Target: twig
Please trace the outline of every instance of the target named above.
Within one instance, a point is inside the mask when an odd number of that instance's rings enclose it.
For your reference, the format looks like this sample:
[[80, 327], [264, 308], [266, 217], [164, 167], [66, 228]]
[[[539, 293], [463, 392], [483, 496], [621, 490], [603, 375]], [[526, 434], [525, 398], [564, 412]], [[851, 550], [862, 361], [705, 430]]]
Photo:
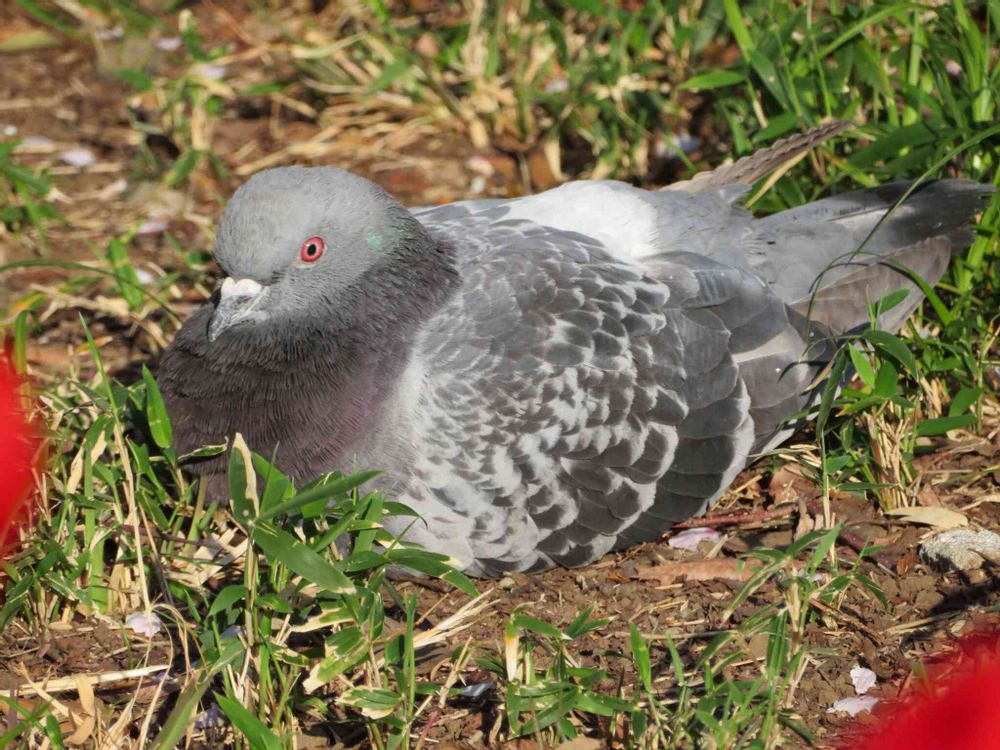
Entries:
[[94, 675], [77, 675], [70, 677], [51, 680], [37, 684], [31, 682], [22, 684], [15, 689], [18, 694], [28, 694], [41, 695], [45, 693], [57, 693], [77, 690], [77, 680], [82, 679], [92, 686], [97, 686], [140, 678], [169, 669], [169, 664], [163, 664], [128, 670], [111, 672]]
[[764, 510], [747, 513], [726, 515], [694, 519], [675, 524], [673, 528], [680, 529], [702, 527], [710, 527], [726, 525], [741, 525], [761, 522], [791, 515], [796, 508], [792, 505], [788, 505], [771, 510]]
[[422, 730], [417, 742], [417, 748], [422, 748], [432, 727], [434, 726], [441, 713], [441, 709], [436, 707], [431, 712], [429, 715], [426, 723]]
[[425, 578], [412, 575], [402, 574], [397, 576], [393, 576], [391, 580], [396, 583], [409, 583], [434, 592], [440, 594], [445, 595], [453, 593], [455, 589], [435, 579]]
[[148, 539], [152, 537], [185, 545], [194, 545], [212, 548], [213, 546], [222, 549], [222, 546], [213, 540], [192, 540], [182, 537], [165, 533], [156, 529], [149, 531], [134, 526], [130, 524], [121, 524], [108, 520], [104, 520], [100, 522], [104, 528], [113, 529], [119, 529], [129, 534], [138, 534]]

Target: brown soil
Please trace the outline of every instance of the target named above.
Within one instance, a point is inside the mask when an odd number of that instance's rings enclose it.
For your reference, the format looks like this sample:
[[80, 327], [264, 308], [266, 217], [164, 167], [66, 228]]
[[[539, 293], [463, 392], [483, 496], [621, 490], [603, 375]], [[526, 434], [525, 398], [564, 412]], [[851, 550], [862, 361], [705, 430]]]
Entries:
[[[476, 151], [463, 134], [394, 121], [385, 113], [353, 111], [338, 103], [310, 118], [263, 100], [259, 109], [227, 113], [216, 126], [212, 145], [231, 172], [225, 179], [200, 170], [185, 188], [166, 192], [153, 189], [128, 109], [125, 84], [104, 73], [88, 45], [61, 45], [0, 56], [0, 128], [16, 127], [17, 137], [44, 137], [51, 141], [20, 150], [23, 164], [50, 169], [66, 222], [50, 226], [47, 247], [33, 231], [0, 237], [0, 262], [37, 257], [87, 261], [101, 255], [108, 239], [161, 214], [185, 251], [208, 252], [207, 232], [227, 195], [243, 178], [237, 168], [317, 135], [336, 117], [355, 118], [315, 155], [284, 160], [342, 166], [365, 174], [408, 203], [439, 203], [467, 197], [477, 177], [484, 177], [483, 195], [511, 195], [530, 189], [533, 176], [526, 160], [526, 178], [515, 155], [499, 150]], [[835, 700], [854, 694], [847, 672], [856, 664], [870, 667], [879, 676], [881, 695], [890, 695], [909, 676], [912, 665], [962, 632], [988, 623], [1000, 605], [996, 580], [988, 571], [966, 576], [929, 570], [915, 555], [925, 528], [888, 522], [866, 499], [845, 495], [834, 498], [834, 511], [855, 537], [837, 548], [840, 559], [853, 560], [858, 540], [883, 544], [879, 565], [869, 559], [861, 567], [888, 597], [888, 610], [860, 588], [853, 588], [838, 612], [807, 634], [810, 645], [831, 651], [815, 655], [794, 693], [793, 708], [822, 744], [830, 741], [847, 719], [825, 712]], [[733, 626], [780, 592], [768, 585], [723, 623], [722, 614], [740, 584], [724, 580], [678, 581], [664, 585], [641, 577], [645, 568], [704, 558], [708, 549], [684, 553], [663, 542], [645, 545], [580, 570], [556, 570], [533, 576], [516, 575], [480, 588], [495, 587], [494, 606], [460, 636], [501, 654], [503, 625], [515, 605], [548, 622], [566, 623], [590, 605], [611, 623], [580, 641], [579, 656], [632, 684], [627, 651], [629, 622], [647, 634], [671, 633], [685, 652], [695, 653], [715, 631]], [[184, 663], [162, 642], [145, 640], [97, 620], [78, 620], [36, 632], [7, 631], [0, 646], [0, 688], [7, 689], [44, 679], [129, 670], [143, 664]], [[814, 522], [811, 514], [799, 514], [797, 500], [812, 500], [812, 489], [796, 488], [792, 514], [755, 521], [776, 506], [773, 487], [755, 470], [735, 482], [744, 489], [727, 497], [713, 512], [712, 519], [742, 514], [744, 521], [718, 524], [725, 540], [716, 554], [724, 559], [759, 546], [782, 547]], [[997, 499], [997, 475], [988, 471], [972, 482], [975, 471], [1000, 464], [1000, 448], [995, 439], [945, 447], [923, 461], [939, 472], [927, 477], [934, 504], [959, 509], [984, 496]], [[489, 694], [434, 714], [427, 738], [469, 748], [483, 746], [494, 728], [496, 695]], [[76, 315], [83, 304], [71, 301], [51, 317], [28, 354], [38, 377], [57, 376], [75, 363], [72, 348], [83, 341]], [[126, 374], [138, 361], [156, 362], [162, 343], [109, 314], [97, 312], [93, 330], [113, 371]], [[195, 8], [202, 37], [246, 50], [272, 35], [251, 18], [241, 18], [239, 4], [203, 3]], [[138, 237], [129, 248], [138, 267], [159, 275], [185, 267], [163, 232]], [[36, 268], [5, 275], [0, 306], [36, 286], [51, 288], [67, 278], [66, 271]], [[437, 585], [406, 583], [418, 591], [427, 624], [439, 621], [467, 601], [463, 594], [438, 592]], [[333, 747], [337, 740], [359, 747], [365, 743], [357, 725], [309, 728], [317, 747]], [[23, 30], [42, 28], [21, 14], [13, 0], [0, 0], [0, 41]], [[208, 291], [192, 287], [190, 274], [176, 284], [171, 301], [182, 318]], [[98, 701], [111, 705], [131, 700], [136, 681], [95, 687]], [[1000, 507], [987, 501], [966, 511], [973, 524], [1000, 528]], [[89, 148], [96, 162], [82, 169], [63, 164], [56, 154], [68, 148]], [[670, 684], [669, 656], [656, 641], [652, 654], [659, 686]], [[145, 678], [144, 700], [168, 700], [177, 686]], [[252, 57], [232, 67], [241, 72], [267, 61]], [[430, 672], [441, 656], [426, 655], [422, 666]], [[757, 663], [736, 668], [740, 674], [754, 674]], [[127, 183], [123, 193], [110, 190], [122, 178]], [[472, 670], [465, 681], [487, 679]], [[134, 111], [142, 112], [143, 100], [132, 99]], [[171, 144], [147, 142], [154, 152]], [[24, 706], [37, 701], [22, 690]], [[124, 47], [108, 53], [129, 55]]]

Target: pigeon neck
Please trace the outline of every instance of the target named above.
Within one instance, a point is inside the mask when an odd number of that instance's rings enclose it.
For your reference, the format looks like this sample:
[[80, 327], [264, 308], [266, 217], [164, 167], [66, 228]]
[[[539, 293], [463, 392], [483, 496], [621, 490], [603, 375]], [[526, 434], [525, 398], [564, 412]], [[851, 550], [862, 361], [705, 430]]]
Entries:
[[[224, 420], [212, 441], [220, 442], [240, 431], [253, 451], [266, 456], [274, 455], [277, 467], [302, 483], [333, 469], [350, 470], [357, 444], [383, 419], [383, 407], [391, 398], [407, 364], [420, 327], [453, 294], [459, 283], [451, 248], [424, 236], [427, 246], [400, 258], [398, 267], [385, 267], [365, 278], [355, 288], [354, 304], [278, 338], [236, 341], [222, 349], [208, 344], [202, 355], [216, 361], [192, 376], [187, 387], [203, 396], [202, 404]], [[219, 379], [219, 371], [226, 371], [230, 377]]]

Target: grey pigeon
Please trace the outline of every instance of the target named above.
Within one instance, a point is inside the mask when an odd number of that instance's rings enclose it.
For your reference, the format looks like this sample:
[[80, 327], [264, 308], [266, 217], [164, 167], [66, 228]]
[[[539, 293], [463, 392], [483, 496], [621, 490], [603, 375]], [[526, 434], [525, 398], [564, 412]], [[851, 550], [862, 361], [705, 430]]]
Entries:
[[[379, 488], [417, 511], [424, 520], [409, 527], [407, 539], [451, 556], [468, 574], [483, 576], [586, 564], [613, 550], [657, 538], [674, 523], [706, 511], [754, 456], [788, 438], [787, 420], [815, 398], [813, 382], [835, 350], [835, 338], [869, 323], [869, 304], [902, 287], [910, 295], [879, 322], [897, 328], [920, 302], [920, 289], [893, 265], [900, 263], [936, 283], [954, 252], [970, 243], [968, 223], [990, 188], [970, 181], [944, 180], [919, 185], [900, 207], [886, 215], [910, 186], [894, 184], [842, 194], [758, 220], [738, 204], [755, 178], [843, 127], [836, 123], [665, 191], [648, 191], [614, 181], [576, 181], [525, 199], [469, 201], [410, 211], [364, 178], [333, 168], [278, 168], [256, 174], [236, 192], [222, 216], [214, 254], [227, 277], [214, 297], [184, 324], [163, 359], [159, 378], [181, 452], [224, 441], [240, 431], [250, 446], [302, 483], [332, 470], [384, 469]], [[216, 496], [225, 496], [225, 457], [198, 465]], [[411, 520], [387, 520], [392, 532]]]

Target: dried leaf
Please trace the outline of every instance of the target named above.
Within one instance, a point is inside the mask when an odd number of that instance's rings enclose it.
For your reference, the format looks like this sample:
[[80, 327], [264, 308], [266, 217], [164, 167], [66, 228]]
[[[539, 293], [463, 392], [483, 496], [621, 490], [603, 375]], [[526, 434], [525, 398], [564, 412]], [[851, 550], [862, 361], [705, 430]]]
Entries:
[[548, 157], [544, 149], [537, 148], [528, 153], [526, 162], [532, 185], [536, 191], [544, 191], [559, 184], [559, 174], [554, 172], [552, 162]]
[[931, 526], [943, 529], [949, 529], [967, 526], [969, 522], [965, 515], [957, 511], [942, 507], [932, 507], [915, 506], [887, 510], [885, 514], [907, 522]]
[[918, 556], [914, 550], [909, 550], [896, 561], [896, 573], [901, 576], [906, 574], [915, 567], [919, 560]]
[[818, 498], [821, 494], [820, 488], [813, 482], [802, 474], [800, 469], [794, 464], [787, 464], [772, 475], [769, 485], [770, 494], [776, 503], [796, 502], [800, 500], [806, 501]]
[[70, 711], [70, 717], [76, 729], [68, 736], [64, 738], [66, 743], [70, 745], [82, 745], [89, 739], [93, 733], [96, 723], [96, 710], [94, 694], [91, 684], [81, 675], [75, 675], [74, 679], [79, 695], [81, 709], [79, 713], [73, 710]]
[[598, 739], [580, 736], [562, 743], [556, 747], [556, 750], [601, 750], [606, 747], [605, 743]]

